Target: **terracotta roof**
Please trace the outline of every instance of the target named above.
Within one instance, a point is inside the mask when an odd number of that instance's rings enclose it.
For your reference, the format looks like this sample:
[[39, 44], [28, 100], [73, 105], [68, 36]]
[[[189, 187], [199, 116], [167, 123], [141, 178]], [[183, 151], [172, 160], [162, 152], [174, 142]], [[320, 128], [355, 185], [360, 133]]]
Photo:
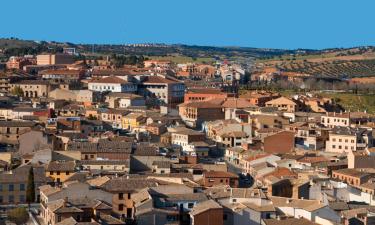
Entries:
[[308, 200], [296, 199], [280, 197], [270, 196], [269, 198], [273, 203], [275, 207], [289, 207], [303, 209], [310, 212], [314, 211], [321, 208], [325, 207], [325, 205], [318, 200]]
[[207, 178], [219, 178], [226, 177], [233, 178], [237, 178], [239, 177], [235, 174], [229, 172], [219, 171], [206, 171], [208, 172], [204, 172], [204, 177]]
[[250, 107], [254, 107], [256, 106], [250, 103], [250, 102], [245, 99], [237, 98], [228, 98], [227, 100], [226, 98], [222, 105], [225, 108], [232, 108], [241, 109]]
[[269, 176], [273, 176], [278, 178], [282, 178], [291, 177], [297, 178], [298, 176], [297, 174], [287, 168], [279, 167], [277, 168], [272, 172], [265, 175], [263, 176], [265, 177]]
[[47, 169], [45, 170], [50, 171], [68, 171], [73, 172], [75, 169], [75, 165], [76, 165], [74, 161], [61, 162], [57, 161], [53, 161], [49, 163]]
[[208, 210], [213, 209], [222, 209], [222, 206], [214, 200], [210, 199], [211, 200], [204, 201], [199, 203], [194, 206], [190, 213], [190, 215], [192, 215], [194, 216], [202, 213]]
[[129, 82], [125, 80], [115, 76], [111, 76], [107, 77], [97, 80], [90, 81], [90, 83], [103, 83], [120, 84], [124, 84], [129, 83]]
[[138, 190], [148, 187], [153, 187], [158, 185], [155, 181], [151, 180], [139, 179], [135, 179], [131, 178], [127, 179], [123, 177], [115, 179], [112, 179], [107, 182], [102, 186], [104, 190], [106, 190], [110, 192], [127, 192], [131, 191], [135, 192]]
[[281, 220], [275, 219], [263, 219], [264, 224], [267, 225], [320, 225], [316, 223], [315, 223], [304, 218], [287, 218], [285, 219], [279, 219]]
[[160, 76], [147, 76], [145, 80], [141, 83], [148, 84], [165, 84], [180, 83], [180, 81], [169, 78], [165, 78]]

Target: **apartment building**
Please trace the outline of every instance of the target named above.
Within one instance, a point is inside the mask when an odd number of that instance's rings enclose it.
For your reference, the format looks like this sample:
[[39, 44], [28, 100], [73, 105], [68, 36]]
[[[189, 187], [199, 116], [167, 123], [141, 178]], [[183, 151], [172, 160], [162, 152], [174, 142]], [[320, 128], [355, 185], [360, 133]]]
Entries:
[[329, 133], [329, 138], [326, 142], [326, 152], [347, 153], [350, 151], [364, 150], [368, 148], [368, 147], [372, 147], [373, 143], [372, 131], [364, 128], [352, 128], [347, 126], [343, 127], [335, 126]]
[[325, 126], [331, 128], [335, 127], [336, 126], [346, 127], [350, 126], [350, 114], [348, 113], [341, 113], [329, 112], [324, 115], [321, 116], [321, 123]]
[[[28, 176], [31, 166], [22, 166], [8, 172], [4, 172], [0, 174], [0, 204], [26, 204], [26, 193], [28, 180]], [[36, 194], [35, 199], [39, 202], [39, 194], [38, 187], [44, 185], [51, 180], [45, 176], [44, 167], [35, 167], [33, 169]]]
[[185, 85], [181, 82], [177, 80], [168, 77], [154, 76], [147, 76], [141, 80], [139, 86], [138, 84], [139, 94], [143, 96], [156, 99], [161, 103], [167, 104], [173, 106], [184, 101]]
[[74, 56], [67, 54], [43, 54], [41, 55], [37, 55], [37, 65], [53, 65], [66, 64], [70, 64], [74, 63]]

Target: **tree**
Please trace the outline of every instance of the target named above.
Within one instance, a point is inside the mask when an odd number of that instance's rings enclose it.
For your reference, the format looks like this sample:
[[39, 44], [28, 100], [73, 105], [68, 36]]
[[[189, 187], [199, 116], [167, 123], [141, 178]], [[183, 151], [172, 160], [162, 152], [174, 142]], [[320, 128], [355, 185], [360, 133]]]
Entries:
[[26, 199], [29, 204], [35, 202], [35, 189], [34, 176], [33, 167], [30, 167], [28, 178], [26, 194]]
[[26, 209], [22, 207], [18, 207], [20, 208], [15, 208], [8, 211], [7, 216], [10, 221], [18, 225], [21, 225], [26, 223], [29, 219], [29, 215]]
[[17, 86], [13, 88], [11, 92], [12, 94], [18, 96], [18, 97], [23, 96], [23, 91], [21, 87]]

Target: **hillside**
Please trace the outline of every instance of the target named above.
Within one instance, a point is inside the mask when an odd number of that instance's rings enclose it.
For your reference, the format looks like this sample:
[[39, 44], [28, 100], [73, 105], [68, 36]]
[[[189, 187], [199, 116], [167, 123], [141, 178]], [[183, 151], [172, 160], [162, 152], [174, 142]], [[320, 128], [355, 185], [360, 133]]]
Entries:
[[310, 54], [291, 54], [283, 55], [266, 59], [259, 59], [255, 62], [258, 68], [274, 67], [281, 71], [309, 74], [315, 77], [335, 78], [344, 79], [354, 77], [366, 77], [375, 76], [375, 47], [362, 47], [360, 48], [326, 50], [319, 53], [315, 52]]

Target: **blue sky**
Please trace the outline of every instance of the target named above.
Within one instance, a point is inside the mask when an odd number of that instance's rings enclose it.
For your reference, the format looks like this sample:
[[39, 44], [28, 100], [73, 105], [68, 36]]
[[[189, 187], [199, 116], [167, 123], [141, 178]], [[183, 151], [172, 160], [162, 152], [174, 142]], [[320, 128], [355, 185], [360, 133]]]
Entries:
[[17, 1], [2, 1], [0, 17], [1, 21], [0, 32], [0, 37], [15, 37], [24, 39], [66, 41], [78, 43], [112, 43], [116, 44], [133, 43], [178, 43], [202, 45], [227, 46], [239, 46], [292, 49], [299, 48], [316, 48], [347, 47], [366, 45], [375, 45], [375, 15], [373, 11], [375, 7], [375, 0], [200, 0], [32, 0], [19, 0]]

